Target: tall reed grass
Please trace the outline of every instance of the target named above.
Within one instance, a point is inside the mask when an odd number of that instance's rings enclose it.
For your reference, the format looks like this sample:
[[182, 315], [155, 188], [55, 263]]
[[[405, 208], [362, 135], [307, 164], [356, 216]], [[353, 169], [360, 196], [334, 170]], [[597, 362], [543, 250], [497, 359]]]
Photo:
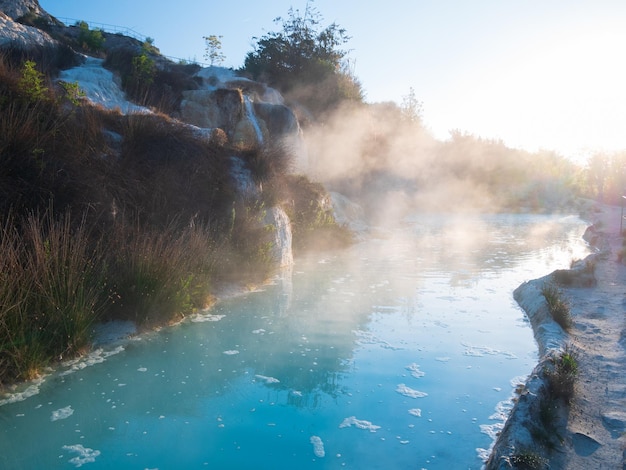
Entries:
[[210, 297], [216, 252], [210, 232], [206, 226], [191, 226], [181, 230], [172, 225], [164, 230], [149, 230], [136, 225], [116, 227], [114, 236], [108, 242], [110, 254], [108, 263], [111, 274], [110, 278], [112, 307], [109, 313], [117, 318], [121, 317], [145, 324], [156, 324], [169, 321], [177, 317], [181, 317], [207, 305]]
[[101, 247], [92, 245], [87, 229], [83, 221], [73, 225], [69, 215], [54, 219], [50, 211], [42, 215], [32, 214], [18, 222], [23, 230], [19, 231], [10, 217], [3, 227], [0, 238], [0, 378], [29, 379], [36, 375], [51, 359], [72, 356], [88, 346], [93, 322], [98, 318], [106, 303], [103, 287], [105, 280], [103, 257]]

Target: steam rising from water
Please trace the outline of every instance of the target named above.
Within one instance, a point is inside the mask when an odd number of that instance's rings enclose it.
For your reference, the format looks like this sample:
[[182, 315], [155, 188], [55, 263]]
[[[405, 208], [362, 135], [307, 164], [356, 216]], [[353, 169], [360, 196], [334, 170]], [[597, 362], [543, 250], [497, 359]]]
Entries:
[[327, 118], [323, 124], [307, 127], [304, 132], [309, 154], [309, 171], [313, 179], [323, 182], [329, 190], [344, 194], [363, 205], [372, 222], [382, 225], [392, 224], [412, 211], [431, 212], [496, 212], [515, 205], [520, 201], [530, 205], [533, 198], [554, 199], [553, 204], [559, 204], [563, 196], [561, 187], [550, 188], [550, 183], [545, 183], [540, 195], [532, 185], [541, 185], [541, 177], [547, 177], [538, 165], [558, 165], [562, 158], [553, 154], [531, 154], [525, 151], [508, 148], [501, 142], [482, 139], [453, 130], [448, 141], [437, 141], [418, 119], [411, 121], [403, 110], [391, 102], [378, 104], [343, 107]]

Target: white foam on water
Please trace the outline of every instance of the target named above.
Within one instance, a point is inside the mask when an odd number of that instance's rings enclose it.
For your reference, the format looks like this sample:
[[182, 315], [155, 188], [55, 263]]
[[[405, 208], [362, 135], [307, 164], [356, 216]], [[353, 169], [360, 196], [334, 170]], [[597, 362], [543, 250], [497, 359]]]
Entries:
[[487, 449], [481, 448], [476, 448], [477, 456], [480, 459], [484, 462], [486, 462], [488, 459], [491, 453], [491, 451]]
[[228, 355], [235, 355], [239, 354], [239, 351], [237, 350], [227, 350], [223, 352], [223, 354]]
[[311, 436], [310, 441], [313, 446], [313, 451], [315, 456], [319, 458], [321, 458], [325, 457], [325, 453], [324, 446], [322, 439], [318, 436]]
[[359, 345], [375, 345], [379, 346], [384, 349], [393, 350], [402, 350], [402, 347], [395, 346], [391, 344], [386, 341], [379, 338], [373, 333], [359, 330], [353, 330], [354, 334], [359, 337], [358, 342]]
[[102, 363], [108, 358], [124, 351], [124, 347], [120, 345], [111, 350], [106, 350], [99, 348], [87, 355], [64, 363], [62, 366], [68, 368], [58, 375], [62, 377], [73, 373], [94, 365]]
[[18, 392], [4, 394], [5, 398], [0, 399], [0, 406], [14, 403], [23, 401], [33, 396], [38, 394], [40, 391], [40, 385], [43, 383], [44, 379], [43, 377], [39, 378], [34, 381], [24, 389]]
[[424, 372], [420, 370], [419, 365], [415, 363], [413, 363], [407, 366], [406, 365], [406, 369], [410, 371], [412, 376], [415, 378], [419, 378], [424, 376], [425, 374]]
[[517, 356], [515, 354], [508, 352], [499, 350], [485, 346], [474, 346], [463, 343], [462, 344], [465, 348], [464, 355], [472, 357], [483, 357], [486, 355], [502, 355], [508, 359], [517, 359]]
[[371, 432], [375, 432], [382, 427], [373, 424], [369, 421], [357, 419], [355, 416], [350, 416], [352, 417], [345, 418], [339, 426], [339, 428], [342, 428], [354, 426], [359, 429], [368, 430]]
[[80, 444], [73, 445], [64, 445], [61, 449], [78, 454], [77, 456], [68, 461], [78, 468], [87, 463], [93, 463], [100, 454], [100, 451], [87, 448]]
[[280, 383], [280, 380], [276, 378], [257, 374], [255, 377], [256, 378], [266, 383], [266, 384], [279, 383]]
[[408, 413], [412, 415], [417, 417], [421, 417], [421, 409], [419, 408], [416, 408], [408, 410]]
[[216, 322], [221, 320], [226, 316], [224, 315], [210, 314], [206, 314], [198, 313], [191, 316], [190, 315], [190, 320], [193, 322], [199, 323], [206, 322]]
[[428, 394], [427, 393], [416, 390], [409, 387], [404, 384], [399, 384], [396, 389], [396, 392], [400, 393], [400, 394], [410, 398], [422, 398], [428, 396]]
[[50, 420], [54, 422], [54, 421], [66, 419], [72, 415], [73, 415], [74, 411], [71, 407], [72, 406], [69, 406], [56, 410], [52, 412]]
[[487, 435], [494, 443], [504, 426], [504, 422], [499, 422], [487, 425], [481, 425], [479, 426], [482, 433]]

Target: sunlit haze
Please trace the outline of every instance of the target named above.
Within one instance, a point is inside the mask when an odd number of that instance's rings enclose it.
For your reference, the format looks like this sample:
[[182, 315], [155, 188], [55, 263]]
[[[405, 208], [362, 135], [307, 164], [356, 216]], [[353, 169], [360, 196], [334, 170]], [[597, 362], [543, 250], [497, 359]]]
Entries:
[[[333, 22], [346, 29], [351, 38], [348, 44], [350, 65], [363, 86], [368, 102], [394, 101], [400, 103], [412, 87], [422, 104], [425, 124], [437, 138], [446, 139], [450, 130], [456, 129], [482, 137], [501, 140], [508, 145], [533, 151], [540, 149], [554, 150], [570, 158], [583, 160], [596, 151], [614, 151], [626, 149], [626, 69], [622, 49], [626, 41], [626, 2], [619, 0], [590, 2], [581, 0], [506, 2], [496, 0], [460, 1], [425, 1], [391, 0], [373, 5], [354, 0], [317, 0], [311, 3], [324, 18], [324, 26]], [[281, 28], [273, 20], [279, 16], [286, 16], [290, 7], [304, 12], [306, 0], [239, 1], [235, 4], [223, 1], [180, 0], [176, 2], [157, 0], [87, 2], [80, 0], [40, 0], [40, 5], [55, 17], [124, 26], [151, 38], [165, 56], [202, 61], [205, 47], [203, 36], [220, 35], [225, 57], [224, 66], [236, 68], [242, 66], [247, 52], [253, 50], [254, 38]]]

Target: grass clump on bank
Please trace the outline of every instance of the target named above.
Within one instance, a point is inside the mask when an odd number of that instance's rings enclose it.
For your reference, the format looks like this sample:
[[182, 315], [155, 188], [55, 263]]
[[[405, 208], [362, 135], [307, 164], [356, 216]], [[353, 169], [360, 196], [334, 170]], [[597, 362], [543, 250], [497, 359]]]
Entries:
[[110, 274], [108, 283], [111, 305], [107, 312], [108, 317], [133, 320], [138, 323], [150, 325], [168, 322], [177, 317], [181, 317], [207, 305], [209, 298], [213, 275], [214, 258], [216, 254], [210, 234], [205, 227], [189, 227], [180, 231], [174, 227], [163, 230], [143, 230], [139, 227], [118, 226], [109, 242], [110, 252], [107, 263]]
[[561, 326], [566, 332], [572, 325], [572, 319], [569, 304], [564, 298], [560, 290], [554, 284], [546, 283], [542, 287], [541, 292], [545, 299], [548, 305], [549, 311], [555, 322]]
[[100, 316], [106, 303], [106, 296], [103, 288], [105, 279], [103, 251], [100, 246], [91, 244], [87, 228], [83, 220], [73, 227], [68, 214], [55, 221], [51, 212], [42, 215], [32, 214], [20, 221], [22, 229], [18, 230], [9, 218], [4, 225], [0, 234], [0, 383], [5, 379], [31, 379], [51, 360], [74, 355], [88, 346], [93, 322]]
[[545, 371], [548, 382], [549, 389], [551, 397], [558, 400], [562, 400], [568, 404], [574, 396], [575, 384], [578, 374], [578, 361], [577, 356], [571, 346], [566, 346], [565, 349], [551, 360], [551, 367]]

